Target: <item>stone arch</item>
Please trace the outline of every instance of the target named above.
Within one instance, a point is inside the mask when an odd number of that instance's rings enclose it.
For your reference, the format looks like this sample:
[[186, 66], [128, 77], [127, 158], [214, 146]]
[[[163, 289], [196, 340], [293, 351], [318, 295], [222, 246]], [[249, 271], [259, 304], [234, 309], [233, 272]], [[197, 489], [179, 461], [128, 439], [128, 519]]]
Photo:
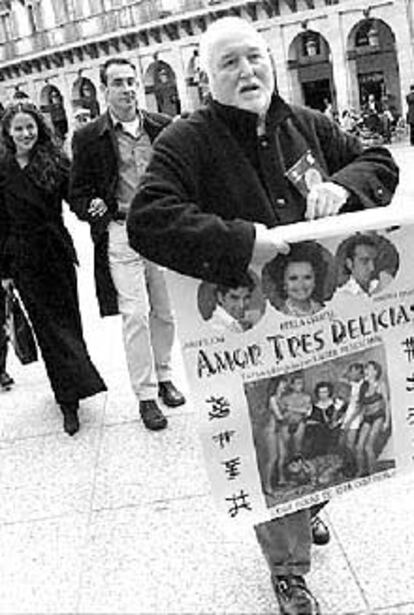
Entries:
[[315, 30], [306, 29], [295, 36], [289, 45], [288, 54], [288, 67], [291, 79], [293, 101], [323, 111], [329, 101], [336, 108], [336, 95], [333, 76], [330, 45], [324, 36]]
[[42, 88], [40, 95], [40, 109], [44, 115], [48, 118], [56, 134], [60, 139], [64, 140], [68, 131], [68, 122], [64, 106], [63, 97], [59, 89], [55, 85], [47, 84]]
[[168, 63], [156, 57], [146, 70], [144, 77], [145, 95], [148, 109], [168, 114], [172, 117], [180, 113], [181, 106], [176, 83], [176, 76], [174, 71]]
[[95, 85], [89, 78], [79, 75], [72, 85], [71, 98], [71, 103], [73, 111], [82, 108], [88, 109], [91, 114], [91, 118], [97, 117], [100, 113], [100, 109], [97, 97], [97, 91]]
[[358, 109], [363, 109], [367, 102], [369, 94], [373, 94], [377, 103], [380, 108], [387, 107], [396, 116], [401, 115], [402, 108], [401, 101], [401, 93], [399, 67], [396, 49], [396, 37], [391, 27], [382, 19], [366, 17], [355, 24], [350, 31], [347, 38], [347, 57], [352, 86], [352, 105]]

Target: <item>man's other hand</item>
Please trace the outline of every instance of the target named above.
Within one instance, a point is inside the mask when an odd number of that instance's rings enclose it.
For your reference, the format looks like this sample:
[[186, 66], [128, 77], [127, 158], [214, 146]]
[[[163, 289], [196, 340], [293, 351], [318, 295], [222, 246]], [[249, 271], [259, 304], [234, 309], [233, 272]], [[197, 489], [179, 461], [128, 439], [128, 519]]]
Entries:
[[343, 187], [338, 184], [331, 182], [322, 182], [313, 186], [312, 187], [307, 197], [307, 207], [305, 215], [306, 219], [311, 220], [318, 218], [335, 215], [338, 213], [351, 194]]
[[92, 199], [89, 205], [88, 212], [89, 213], [91, 217], [99, 217], [103, 216], [106, 212], [107, 210], [107, 206], [103, 200], [103, 199], [97, 197], [93, 199]]
[[251, 262], [254, 265], [262, 266], [269, 261], [276, 257], [278, 253], [288, 254], [290, 250], [289, 244], [278, 239], [275, 239], [275, 233], [262, 224], [255, 223], [255, 227], [256, 233]]
[[1, 284], [4, 291], [7, 292], [11, 292], [14, 286], [12, 278], [5, 278], [1, 280]]

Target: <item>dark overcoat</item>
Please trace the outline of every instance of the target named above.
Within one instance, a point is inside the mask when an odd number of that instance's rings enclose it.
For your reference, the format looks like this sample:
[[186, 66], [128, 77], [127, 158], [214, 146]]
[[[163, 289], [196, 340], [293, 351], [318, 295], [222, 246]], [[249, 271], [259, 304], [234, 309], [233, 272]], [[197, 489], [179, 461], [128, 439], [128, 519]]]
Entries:
[[[94, 270], [97, 297], [102, 317], [119, 313], [117, 294], [110, 272], [108, 254], [108, 223], [118, 215], [118, 205], [116, 199], [116, 194], [119, 175], [119, 150], [112, 120], [110, 114], [106, 112], [74, 134], [73, 143], [73, 155], [70, 186], [70, 197], [73, 209], [80, 219], [88, 221], [91, 227], [91, 233], [94, 244]], [[162, 129], [172, 121], [170, 117], [160, 114], [143, 111], [143, 127], [152, 142]], [[98, 219], [90, 216], [88, 209], [91, 200], [96, 197], [103, 198], [108, 208], [106, 215]]]
[[32, 323], [56, 399], [59, 404], [73, 403], [107, 389], [91, 361], [84, 342], [79, 308], [75, 264], [77, 260], [72, 239], [63, 222], [62, 200], [68, 198], [69, 162], [57, 172], [57, 180], [53, 190], [44, 190], [34, 179], [30, 164], [26, 168], [21, 168], [13, 157], [3, 161], [0, 170], [0, 270], [2, 278], [12, 278], [18, 290]]
[[250, 112], [212, 102], [186, 119], [179, 119], [163, 131], [154, 144], [153, 155], [130, 210], [127, 225], [131, 246], [149, 259], [190, 276], [233, 286], [243, 280], [251, 259], [255, 236], [254, 221], [272, 227], [303, 220], [306, 208], [305, 199], [287, 177], [286, 172], [310, 149], [326, 177], [348, 189], [351, 195], [342, 211], [349, 211], [384, 205], [390, 202], [398, 181], [398, 169], [387, 149], [378, 147], [364, 150], [356, 138], [344, 132], [323, 114], [307, 108], [289, 106], [275, 94], [266, 121], [266, 139], [257, 136], [257, 116]]
[[407, 119], [408, 124], [414, 124], [414, 91], [411, 91], [406, 97], [406, 101], [408, 106]]

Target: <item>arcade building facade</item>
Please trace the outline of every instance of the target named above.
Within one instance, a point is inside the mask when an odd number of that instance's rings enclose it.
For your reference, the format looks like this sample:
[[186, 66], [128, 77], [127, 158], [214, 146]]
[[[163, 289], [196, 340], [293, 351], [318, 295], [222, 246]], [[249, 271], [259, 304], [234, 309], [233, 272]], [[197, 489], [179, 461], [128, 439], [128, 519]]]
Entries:
[[99, 84], [99, 67], [108, 56], [119, 55], [129, 58], [136, 65], [139, 83], [138, 97], [141, 106], [173, 115], [198, 108], [208, 90], [198, 65], [198, 39], [210, 22], [224, 15], [237, 15], [250, 20], [266, 39], [273, 57], [279, 93], [289, 101], [322, 109], [328, 100], [340, 112], [346, 109], [361, 111], [370, 93], [381, 103], [385, 103], [396, 116], [404, 116], [406, 112], [405, 96], [414, 80], [414, 3], [408, 0], [193, 0], [0, 0], [0, 99], [3, 104], [15, 99], [28, 97], [38, 104], [63, 136], [71, 131], [75, 109], [87, 107], [95, 117], [104, 106]]

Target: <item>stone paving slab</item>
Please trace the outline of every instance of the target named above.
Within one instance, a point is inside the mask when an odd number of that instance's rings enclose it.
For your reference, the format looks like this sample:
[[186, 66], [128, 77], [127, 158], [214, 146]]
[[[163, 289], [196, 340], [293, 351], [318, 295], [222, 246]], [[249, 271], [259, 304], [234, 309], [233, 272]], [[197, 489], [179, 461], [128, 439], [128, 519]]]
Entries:
[[[93, 517], [86, 563], [83, 571], [79, 612], [114, 613], [263, 613], [274, 611], [275, 606], [265, 565], [252, 536], [244, 542], [228, 542], [219, 530], [220, 524], [208, 498], [202, 497], [164, 503], [157, 505], [97, 512]], [[252, 548], [255, 553], [256, 569], [252, 569]]]
[[0, 443], [0, 465], [1, 471], [0, 494], [0, 523], [34, 520], [54, 516], [61, 516], [78, 512], [85, 512], [89, 510], [94, 485], [100, 432], [95, 429], [89, 429], [85, 427], [81, 438], [71, 439], [62, 432], [55, 434]]
[[210, 489], [201, 455], [201, 447], [192, 415], [170, 418], [170, 424], [167, 430], [159, 432], [148, 432], [140, 421], [107, 427], [104, 431], [101, 444], [99, 464], [97, 468], [93, 507], [95, 509], [140, 505], [156, 500], [165, 500], [209, 493]]
[[414, 541], [412, 520], [414, 516], [414, 476], [407, 475], [364, 488], [362, 492], [351, 494], [330, 503], [327, 511], [333, 527], [351, 568], [359, 583], [367, 603], [372, 610], [384, 608], [399, 604], [414, 602]]
[[409, 603], [401, 604], [397, 605], [393, 605], [384, 609], [376, 610], [372, 615], [414, 615], [414, 601]]
[[73, 515], [22, 523], [0, 524], [0, 613], [7, 615], [20, 613], [31, 614], [71, 614], [76, 613], [82, 560], [88, 521], [88, 514]]

